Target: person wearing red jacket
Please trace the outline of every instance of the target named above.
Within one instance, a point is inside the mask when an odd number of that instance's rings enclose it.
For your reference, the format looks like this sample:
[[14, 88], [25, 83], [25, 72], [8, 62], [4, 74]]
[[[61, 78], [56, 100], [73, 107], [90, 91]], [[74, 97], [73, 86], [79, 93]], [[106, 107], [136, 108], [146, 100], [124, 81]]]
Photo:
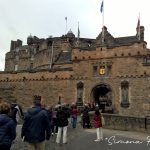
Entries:
[[96, 128], [97, 139], [93, 141], [95, 141], [96, 142], [104, 140], [103, 139], [103, 135], [102, 126], [101, 113], [100, 114], [98, 107], [95, 111], [93, 118], [94, 127]]
[[73, 105], [71, 111], [71, 120], [72, 128], [76, 128], [77, 122], [77, 120], [78, 110], [76, 105]]

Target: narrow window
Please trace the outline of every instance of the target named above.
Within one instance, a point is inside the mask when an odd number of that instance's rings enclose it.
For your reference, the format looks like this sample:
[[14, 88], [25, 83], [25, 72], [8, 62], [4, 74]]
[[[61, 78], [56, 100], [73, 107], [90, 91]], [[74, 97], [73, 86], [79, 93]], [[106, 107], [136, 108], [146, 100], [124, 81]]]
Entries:
[[97, 73], [97, 69], [98, 67], [97, 66], [93, 66], [93, 73], [96, 74]]
[[121, 106], [126, 108], [129, 107], [129, 85], [128, 81], [122, 81], [121, 84]]

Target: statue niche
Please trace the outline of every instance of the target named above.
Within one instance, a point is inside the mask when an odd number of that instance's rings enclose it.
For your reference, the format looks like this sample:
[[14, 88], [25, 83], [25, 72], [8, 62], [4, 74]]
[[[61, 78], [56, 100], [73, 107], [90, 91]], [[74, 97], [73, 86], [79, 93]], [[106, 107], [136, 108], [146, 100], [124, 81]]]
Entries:
[[128, 81], [123, 81], [121, 84], [121, 106], [124, 107], [129, 107], [129, 85]]

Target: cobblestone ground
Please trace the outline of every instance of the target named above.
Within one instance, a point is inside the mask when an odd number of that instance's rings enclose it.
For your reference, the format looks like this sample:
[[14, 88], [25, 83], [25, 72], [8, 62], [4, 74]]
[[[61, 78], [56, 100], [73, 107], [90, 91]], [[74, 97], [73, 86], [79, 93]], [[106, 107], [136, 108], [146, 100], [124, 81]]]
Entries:
[[[26, 142], [22, 142], [21, 137], [21, 127], [23, 126], [19, 125], [17, 127], [17, 136], [15, 140], [13, 146], [12, 144], [11, 150], [27, 150], [27, 146]], [[52, 135], [49, 141], [46, 141], [46, 150], [61, 150], [65, 149], [66, 150], [66, 146], [68, 145], [64, 146], [63, 144], [63, 147], [60, 143], [60, 145], [56, 144], [56, 135], [53, 136]], [[72, 129], [69, 124], [68, 128], [68, 143], [74, 138], [80, 135], [80, 134], [82, 130], [80, 123], [79, 122], [76, 129]]]
[[[46, 149], [44, 150], [93, 150], [131, 150], [129, 149], [136, 150], [150, 150], [150, 134], [146, 133], [129, 131], [121, 131], [117, 130], [103, 129], [104, 136], [104, 140], [101, 142], [95, 143], [96, 133], [95, 129], [94, 128], [90, 129], [84, 129], [82, 128], [80, 123], [79, 122], [76, 129], [72, 129], [69, 125], [68, 130], [68, 144], [56, 144], [56, 135], [52, 136], [49, 141], [46, 141]], [[16, 140], [15, 140], [11, 150], [27, 150], [27, 146], [25, 142], [22, 142], [20, 136], [21, 126], [20, 124], [17, 128], [17, 135]], [[121, 143], [118, 141], [124, 141], [122, 142], [131, 141], [137, 141], [138, 143]], [[116, 139], [112, 139], [113, 136]], [[112, 144], [110, 146], [110, 140]]]

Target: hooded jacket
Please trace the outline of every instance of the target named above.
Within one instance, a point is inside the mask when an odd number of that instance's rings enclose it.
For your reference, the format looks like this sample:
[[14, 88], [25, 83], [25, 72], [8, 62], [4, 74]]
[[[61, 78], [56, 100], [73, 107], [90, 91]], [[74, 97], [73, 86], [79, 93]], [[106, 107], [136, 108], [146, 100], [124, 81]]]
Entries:
[[11, 147], [12, 141], [15, 139], [16, 135], [16, 124], [8, 115], [4, 114], [0, 114], [0, 147], [2, 146], [6, 146]]
[[33, 107], [28, 109], [27, 113], [25, 115], [24, 122], [22, 128], [21, 137], [23, 138], [24, 136], [24, 140], [31, 143], [36, 143], [44, 141], [45, 139], [49, 140], [51, 134], [50, 125], [50, 120], [49, 120], [47, 112], [39, 106], [35, 106]]

